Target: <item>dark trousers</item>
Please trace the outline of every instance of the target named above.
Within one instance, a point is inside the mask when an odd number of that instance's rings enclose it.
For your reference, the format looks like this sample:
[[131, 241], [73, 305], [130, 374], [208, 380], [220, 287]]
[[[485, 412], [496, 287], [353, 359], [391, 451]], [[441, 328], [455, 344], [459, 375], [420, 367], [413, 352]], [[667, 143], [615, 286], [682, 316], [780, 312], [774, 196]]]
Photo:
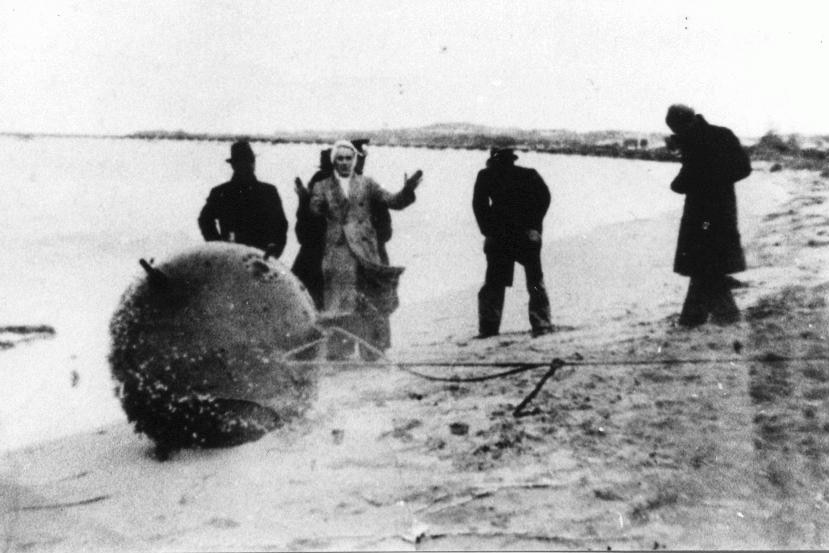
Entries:
[[551, 328], [549, 299], [544, 284], [540, 256], [540, 249], [533, 249], [516, 257], [497, 252], [487, 254], [487, 268], [485, 282], [478, 295], [479, 331], [481, 335], [493, 335], [499, 332], [505, 296], [505, 288], [512, 285], [514, 263], [519, 262], [524, 268], [527, 288], [529, 295], [529, 321], [534, 332], [544, 331]]
[[740, 320], [740, 312], [734, 300], [731, 290], [731, 283], [726, 275], [706, 275], [704, 276], [692, 276], [681, 314], [678, 323], [683, 326], [690, 327], [701, 325], [707, 322], [710, 315], [712, 323], [719, 324], [730, 324]]

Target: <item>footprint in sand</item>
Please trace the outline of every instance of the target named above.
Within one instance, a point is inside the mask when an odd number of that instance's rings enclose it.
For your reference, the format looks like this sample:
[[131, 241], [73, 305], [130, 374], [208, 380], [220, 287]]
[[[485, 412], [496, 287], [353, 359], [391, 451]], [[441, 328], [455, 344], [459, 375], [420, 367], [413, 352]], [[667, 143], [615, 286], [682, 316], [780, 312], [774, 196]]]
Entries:
[[226, 518], [214, 517], [207, 522], [206, 525], [211, 526], [215, 528], [222, 529], [230, 529], [235, 528], [240, 526], [240, 523], [230, 518]]

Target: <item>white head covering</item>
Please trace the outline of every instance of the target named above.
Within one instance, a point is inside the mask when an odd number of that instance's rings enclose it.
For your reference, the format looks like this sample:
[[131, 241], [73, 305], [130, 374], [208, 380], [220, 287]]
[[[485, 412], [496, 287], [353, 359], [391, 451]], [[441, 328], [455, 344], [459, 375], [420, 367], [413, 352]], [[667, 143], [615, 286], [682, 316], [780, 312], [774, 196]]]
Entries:
[[[351, 172], [353, 172], [354, 167], [356, 164], [356, 160], [359, 154], [357, 150], [351, 142], [346, 140], [337, 140], [332, 146], [330, 154], [330, 158], [333, 165], [338, 151], [338, 150], [343, 148], [351, 150], [354, 154], [354, 161], [351, 167]], [[336, 175], [336, 169], [335, 172]]]

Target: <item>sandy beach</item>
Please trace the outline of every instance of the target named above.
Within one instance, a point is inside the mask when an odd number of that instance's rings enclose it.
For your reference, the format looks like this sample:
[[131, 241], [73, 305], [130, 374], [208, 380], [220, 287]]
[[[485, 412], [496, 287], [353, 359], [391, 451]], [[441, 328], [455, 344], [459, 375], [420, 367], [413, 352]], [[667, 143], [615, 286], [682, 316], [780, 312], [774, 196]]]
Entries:
[[[557, 332], [534, 340], [526, 331], [526, 295], [520, 283], [508, 293], [503, 335], [485, 340], [470, 340], [474, 332], [474, 291], [456, 292], [406, 308], [425, 316], [406, 315], [411, 339], [393, 351], [393, 361], [565, 361], [518, 418], [512, 411], [535, 388], [546, 368], [479, 383], [425, 381], [394, 366], [323, 371], [316, 405], [304, 420], [243, 446], [228, 449], [183, 451], [162, 464], [151, 457], [151, 443], [124, 423], [8, 452], [2, 460], [0, 529], [4, 551], [241, 551], [276, 550], [826, 548], [828, 544], [829, 386], [826, 300], [829, 289], [829, 180], [812, 171], [770, 171], [760, 163], [745, 186], [767, 186], [783, 192], [741, 213], [740, 225], [750, 270], [736, 276], [746, 285], [734, 292], [745, 319], [739, 325], [682, 330], [674, 326], [688, 281], [670, 272], [678, 217], [665, 215], [608, 225], [545, 244], [556, 265], [545, 267]], [[498, 368], [418, 368], [433, 376], [480, 376]], [[448, 304], [447, 315], [436, 322], [433, 312]], [[25, 342], [13, 348], [25, 361]]]

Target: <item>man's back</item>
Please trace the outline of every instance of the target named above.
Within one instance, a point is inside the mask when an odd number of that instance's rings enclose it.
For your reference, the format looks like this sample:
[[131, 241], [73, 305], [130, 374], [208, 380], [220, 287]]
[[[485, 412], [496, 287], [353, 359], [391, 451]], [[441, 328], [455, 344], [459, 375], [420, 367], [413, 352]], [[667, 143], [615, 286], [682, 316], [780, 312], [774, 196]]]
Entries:
[[276, 246], [274, 254], [278, 256], [284, 248], [288, 227], [279, 194], [273, 185], [253, 179], [235, 179], [213, 188], [199, 218], [199, 225], [205, 240], [225, 240], [253, 246], [265, 250], [271, 243]]
[[696, 115], [697, 122], [693, 132], [691, 132], [681, 148], [683, 165], [682, 177], [677, 184], [675, 191], [682, 193], [699, 191], [706, 192], [719, 185], [733, 183], [747, 177], [751, 172], [750, 160], [732, 131], [728, 128], [709, 124], [701, 115]]
[[550, 205], [550, 194], [548, 188], [539, 174], [533, 169], [507, 164], [495, 164], [478, 172], [473, 198], [473, 209], [481, 231], [486, 236], [499, 237], [505, 232], [516, 229], [527, 230], [533, 229], [541, 232], [543, 219]]

